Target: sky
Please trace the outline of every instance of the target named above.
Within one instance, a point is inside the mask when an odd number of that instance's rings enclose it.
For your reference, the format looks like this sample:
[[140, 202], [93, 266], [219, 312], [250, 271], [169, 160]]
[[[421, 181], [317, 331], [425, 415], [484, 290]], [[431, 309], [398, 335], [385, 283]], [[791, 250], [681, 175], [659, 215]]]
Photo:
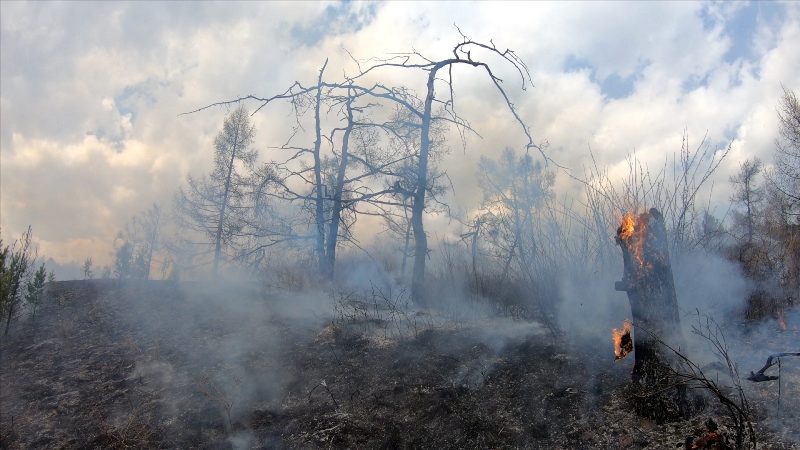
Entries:
[[[782, 85], [800, 92], [800, 2], [490, 2], [243, 2], [5, 2], [0, 2], [0, 226], [5, 245], [32, 225], [40, 254], [64, 264], [92, 257], [98, 265], [110, 262], [115, 234], [136, 214], [156, 202], [168, 209], [187, 175], [209, 173], [213, 163], [213, 139], [220, 130], [227, 110], [219, 106], [184, 116], [180, 113], [245, 95], [272, 96], [298, 81], [311, 85], [327, 58], [330, 77], [356, 73], [350, 54], [359, 60], [415, 50], [431, 59], [446, 58], [461, 38], [455, 25], [471, 39], [514, 50], [528, 66], [533, 87], [523, 90], [511, 67], [488, 57], [536, 142], [549, 141], [548, 156], [562, 168], [557, 176], [556, 193], [579, 195], [569, 173], [580, 178], [593, 160], [616, 180], [626, 176], [628, 154], [657, 168], [679, 151], [685, 133], [693, 149], [704, 139], [712, 153], [731, 145], [731, 153], [716, 172], [707, 198], [715, 204], [725, 205], [731, 191], [728, 179], [745, 159], [757, 157], [770, 164], [779, 127], [776, 112]], [[485, 74], [463, 68], [454, 73], [458, 109], [480, 135], [450, 142], [451, 154], [443, 161], [455, 189], [447, 202], [469, 214], [477, 209], [482, 196], [474, 181], [480, 155], [496, 156], [506, 145], [520, 149], [527, 142]], [[291, 124], [286, 105], [275, 105], [252, 116], [262, 160], [282, 157], [271, 148], [286, 141]], [[421, 88], [425, 74], [410, 72], [381, 74], [381, 82]], [[447, 218], [431, 218], [430, 229], [447, 233]]]

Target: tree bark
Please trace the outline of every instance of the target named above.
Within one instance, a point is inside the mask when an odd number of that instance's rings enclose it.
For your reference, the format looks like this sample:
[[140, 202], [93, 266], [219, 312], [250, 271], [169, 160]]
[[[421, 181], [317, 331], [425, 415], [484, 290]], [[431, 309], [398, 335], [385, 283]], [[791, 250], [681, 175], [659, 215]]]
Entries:
[[316, 189], [315, 208], [315, 217], [317, 229], [316, 246], [316, 250], [318, 258], [319, 272], [324, 275], [327, 271], [326, 266], [327, 261], [325, 257], [324, 208], [324, 198], [323, 187], [321, 172], [321, 162], [320, 151], [322, 142], [320, 108], [322, 88], [322, 80], [323, 74], [328, 62], [327, 58], [319, 73], [316, 96], [315, 109], [315, 129], [316, 137], [313, 154], [314, 162], [314, 172]]
[[657, 209], [651, 208], [648, 213], [643, 213], [633, 220], [633, 228], [626, 229], [625, 223], [617, 230], [616, 242], [622, 250], [624, 267], [623, 280], [615, 285], [617, 290], [627, 292], [634, 324], [640, 329], [635, 336], [634, 343], [635, 363], [632, 376], [634, 380], [645, 379], [650, 382], [661, 370], [668, 363], [659, 340], [667, 343], [680, 341], [678, 308], [663, 216]]
[[639, 413], [657, 420], [664, 420], [685, 415], [690, 407], [684, 388], [672, 388], [675, 371], [680, 370], [665, 343], [676, 349], [682, 348], [683, 340], [680, 329], [678, 305], [668, 248], [666, 229], [663, 217], [657, 209], [653, 208], [637, 217], [626, 217], [617, 232], [616, 241], [622, 251], [624, 267], [623, 280], [616, 283], [616, 290], [627, 292], [635, 327], [634, 342], [635, 361], [631, 379], [646, 388], [657, 387], [636, 408]]
[[404, 243], [403, 257], [402, 261], [401, 270], [401, 275], [405, 278], [408, 257], [409, 255], [409, 248], [411, 232], [411, 223], [408, 218], [407, 209], [404, 205], [404, 212], [407, 224], [406, 229]]
[[336, 183], [334, 188], [333, 203], [327, 243], [325, 271], [325, 275], [327, 279], [333, 279], [338, 238], [338, 232], [341, 220], [343, 190], [348, 161], [349, 141], [354, 122], [352, 105], [353, 97], [348, 95], [347, 106], [348, 123], [344, 133], [342, 144], [341, 158], [337, 174]]
[[438, 70], [446, 64], [441, 63], [434, 65], [430, 72], [427, 83], [427, 91], [421, 123], [421, 136], [419, 160], [417, 174], [417, 184], [413, 198], [411, 224], [414, 236], [415, 246], [415, 256], [412, 277], [412, 298], [416, 303], [424, 300], [425, 291], [424, 286], [426, 257], [428, 253], [427, 242], [427, 237], [424, 230], [422, 216], [424, 212], [428, 170], [428, 164], [430, 145], [430, 128], [432, 117], [432, 105], [434, 98], [434, 83]]
[[238, 135], [239, 127], [237, 126], [236, 130], [237, 134], [234, 140], [234, 145], [231, 153], [231, 157], [227, 169], [226, 179], [223, 197], [220, 207], [220, 213], [216, 231], [215, 242], [215, 249], [212, 274], [215, 278], [218, 273], [219, 262], [221, 254], [221, 240], [227, 205], [231, 181], [236, 154], [238, 141]]

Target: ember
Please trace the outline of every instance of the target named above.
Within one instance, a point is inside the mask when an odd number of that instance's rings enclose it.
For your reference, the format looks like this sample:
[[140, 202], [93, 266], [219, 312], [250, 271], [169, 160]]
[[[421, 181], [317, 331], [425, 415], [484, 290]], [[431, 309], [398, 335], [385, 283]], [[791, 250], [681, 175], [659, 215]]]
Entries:
[[787, 326], [784, 320], [783, 315], [781, 311], [777, 311], [776, 314], [777, 319], [778, 319], [780, 326], [783, 330], [787, 330]]
[[626, 318], [622, 329], [618, 329], [614, 328], [612, 332], [615, 346], [615, 355], [616, 353], [615, 361], [618, 361], [622, 359], [633, 350], [633, 342], [631, 336], [631, 321]]
[[704, 435], [701, 430], [697, 432], [700, 436], [695, 439], [691, 437], [687, 438], [684, 447], [687, 450], [711, 449], [714, 450], [728, 450], [733, 448], [728, 443], [726, 437], [719, 433], [717, 424], [711, 418], [705, 423], [707, 431]]

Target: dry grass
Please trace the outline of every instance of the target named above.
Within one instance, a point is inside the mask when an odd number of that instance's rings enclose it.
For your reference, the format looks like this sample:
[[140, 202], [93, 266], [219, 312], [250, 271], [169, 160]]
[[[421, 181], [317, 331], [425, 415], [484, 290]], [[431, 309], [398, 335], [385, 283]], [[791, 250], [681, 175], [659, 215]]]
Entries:
[[[692, 419], [659, 425], [637, 417], [625, 393], [629, 378], [629, 361], [614, 363], [614, 353], [603, 343], [572, 343], [522, 321], [502, 317], [452, 323], [427, 310], [427, 323], [410, 326], [416, 313], [393, 297], [376, 295], [375, 302], [311, 321], [243, 312], [240, 317], [220, 309], [201, 310], [189, 296], [204, 289], [179, 290], [168, 283], [155, 282], [124, 286], [97, 281], [90, 283], [57, 283], [34, 323], [18, 323], [9, 338], [2, 340], [0, 448], [458, 448], [545, 448], [552, 449], [639, 448], [674, 449], [690, 437], [701, 436], [710, 417], [718, 423], [721, 436], [732, 436], [724, 412], [712, 406]], [[781, 420], [775, 414], [776, 384], [746, 385], [757, 416], [756, 427], [761, 449], [800, 448], [787, 423], [797, 419], [800, 396], [800, 371], [784, 365]], [[243, 293], [234, 292], [219, 305], [233, 307], [230, 299]], [[274, 300], [266, 310], [281, 306]]]

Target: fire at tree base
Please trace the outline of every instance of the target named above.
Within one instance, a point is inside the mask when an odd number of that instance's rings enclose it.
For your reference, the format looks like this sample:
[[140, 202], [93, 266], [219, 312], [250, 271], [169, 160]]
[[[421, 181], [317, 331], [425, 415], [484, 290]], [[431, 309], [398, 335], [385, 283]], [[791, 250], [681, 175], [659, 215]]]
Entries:
[[675, 349], [684, 347], [680, 328], [679, 315], [672, 270], [669, 256], [666, 229], [662, 215], [657, 209], [653, 208], [635, 217], [629, 214], [624, 217], [617, 231], [616, 241], [622, 251], [624, 267], [623, 279], [615, 284], [616, 290], [627, 292], [636, 334], [631, 339], [630, 322], [625, 321], [627, 330], [613, 330], [617, 348], [617, 360], [624, 358], [631, 346], [635, 357], [630, 395], [635, 410], [639, 415], [658, 422], [673, 421], [693, 415], [702, 407], [702, 400], [689, 395], [685, 386], [676, 383], [676, 373], [681, 370], [673, 352], [664, 345], [668, 344]]

